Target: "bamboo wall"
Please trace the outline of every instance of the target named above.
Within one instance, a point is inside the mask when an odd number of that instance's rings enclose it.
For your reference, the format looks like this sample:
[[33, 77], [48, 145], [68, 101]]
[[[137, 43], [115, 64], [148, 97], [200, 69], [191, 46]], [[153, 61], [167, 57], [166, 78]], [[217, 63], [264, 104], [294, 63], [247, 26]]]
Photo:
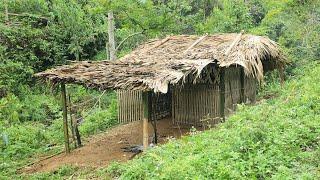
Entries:
[[[221, 122], [220, 113], [221, 104], [220, 99], [220, 90], [218, 84], [190, 84], [183, 87], [184, 88], [175, 87], [173, 91], [172, 104], [172, 117], [174, 124], [191, 124], [196, 126], [200, 126], [206, 123], [215, 124]], [[237, 104], [241, 103], [241, 69], [238, 67], [230, 67], [225, 70], [225, 91], [224, 95], [225, 99], [225, 104], [224, 109], [225, 115], [232, 113], [236, 108]], [[246, 102], [255, 102], [256, 90], [256, 82], [254, 78], [250, 78], [245, 76], [244, 79], [244, 93]]]
[[[173, 124], [184, 124], [200, 126], [209, 121], [211, 125], [221, 122], [220, 113], [221, 104], [220, 99], [220, 92], [217, 80], [211, 81], [211, 83], [205, 83], [205, 81], [198, 81], [198, 84], [187, 83], [183, 86], [175, 86], [166, 94], [156, 94], [152, 93], [151, 112], [151, 119], [161, 119], [168, 116], [172, 116]], [[142, 95], [142, 91], [128, 91], [120, 90], [117, 91], [118, 103], [118, 117], [119, 123], [127, 123], [139, 120], [142, 120], [143, 114]], [[225, 70], [225, 91], [224, 95], [225, 99], [225, 103], [224, 110], [226, 116], [235, 110], [237, 104], [241, 103], [241, 69], [238, 67], [230, 67]], [[244, 81], [244, 102], [251, 103], [255, 102], [256, 94], [256, 81], [254, 78], [245, 76]], [[206, 77], [211, 78], [207, 74]]]
[[245, 103], [255, 103], [256, 101], [257, 85], [257, 80], [256, 82], [255, 78], [251, 77], [245, 77], [244, 85], [244, 89]]
[[[211, 117], [218, 117], [220, 110], [219, 101], [220, 103], [220, 98], [218, 86], [201, 84], [193, 85], [186, 86], [182, 89], [174, 88], [173, 92], [172, 105], [172, 118], [174, 124], [185, 124], [194, 125], [198, 126], [203, 124], [200, 120], [209, 115]], [[214, 120], [219, 120], [218, 118]]]
[[[142, 120], [143, 116], [142, 92], [143, 91], [136, 91], [118, 90], [117, 92], [118, 108], [118, 122], [122, 124], [140, 120]], [[152, 95], [151, 102], [151, 120], [155, 120], [154, 119], [158, 120], [171, 115], [171, 94], [170, 92], [166, 94], [157, 94], [153, 93]]]
[[240, 79], [241, 77], [240, 72], [241, 74], [241, 70], [240, 68], [232, 67], [231, 68], [227, 68], [225, 71], [225, 115], [227, 115], [234, 111], [236, 109], [236, 105], [240, 103], [241, 103], [241, 83]]
[[127, 123], [139, 120], [142, 120], [143, 114], [142, 94], [142, 92], [140, 91], [133, 91], [119, 90], [117, 91], [118, 109], [118, 122], [122, 124], [123, 123]]

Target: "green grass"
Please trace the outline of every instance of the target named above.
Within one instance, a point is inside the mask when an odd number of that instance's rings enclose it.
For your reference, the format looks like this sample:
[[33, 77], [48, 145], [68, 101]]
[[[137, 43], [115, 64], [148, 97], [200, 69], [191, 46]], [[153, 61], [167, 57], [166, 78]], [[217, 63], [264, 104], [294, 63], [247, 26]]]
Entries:
[[113, 176], [122, 179], [240, 179], [244, 178], [255, 179], [320, 179], [320, 173], [320, 64], [314, 63], [305, 68], [296, 71], [297, 76], [286, 82], [283, 87], [277, 86], [277, 88], [273, 87], [273, 92], [276, 88], [278, 96], [272, 99], [261, 101], [257, 106], [246, 106], [240, 105], [237, 113], [228, 118], [227, 122], [222, 124], [216, 128], [193, 136], [185, 137], [180, 140], [175, 140], [165, 145], [150, 150], [142, 156], [133, 160], [123, 164], [115, 163], [106, 170]]
[[[24, 179], [25, 176], [17, 174], [19, 169], [29, 163], [35, 161], [41, 156], [47, 156], [63, 150], [63, 122], [61, 116], [60, 107], [57, 101], [53, 96], [45, 95], [39, 95], [27, 94], [25, 99], [21, 100], [14, 96], [9, 96], [0, 100], [0, 179], [20, 178]], [[117, 103], [115, 93], [109, 91], [103, 96], [94, 92], [90, 96], [101, 98], [101, 103], [92, 102], [82, 106], [83, 109], [78, 110], [82, 113], [83, 121], [79, 127], [82, 138], [85, 138], [91, 135], [96, 134], [114, 126], [117, 124]], [[78, 96], [74, 98], [74, 102], [80, 103], [84, 101], [83, 97], [90, 98], [84, 88], [72, 87], [73, 92]], [[52, 175], [52, 172], [33, 176], [34, 177], [44, 177]], [[54, 173], [54, 177], [62, 176], [61, 172], [65, 171], [61, 169]], [[29, 116], [36, 119], [30, 121]]]

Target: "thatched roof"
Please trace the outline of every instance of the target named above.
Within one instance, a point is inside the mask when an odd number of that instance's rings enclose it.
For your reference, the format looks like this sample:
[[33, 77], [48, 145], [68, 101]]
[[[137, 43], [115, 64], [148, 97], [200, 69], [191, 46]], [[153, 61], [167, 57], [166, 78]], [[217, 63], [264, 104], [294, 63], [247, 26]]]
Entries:
[[48, 79], [54, 83], [62, 82], [80, 84], [90, 87], [101, 89], [151, 90], [158, 92], [166, 93], [169, 84], [175, 84], [182, 81], [185, 77], [191, 73], [200, 75], [203, 69], [210, 64], [214, 64], [220, 67], [227, 67], [233, 65], [238, 65], [244, 67], [246, 75], [252, 75], [258, 80], [262, 80], [265, 68], [272, 69], [284, 67], [285, 59], [277, 44], [273, 41], [266, 37], [257, 36], [246, 34], [218, 34], [216, 35], [206, 35], [201, 37], [193, 35], [185, 35], [171, 36], [164, 39], [153, 40], [141, 45], [131, 53], [116, 61], [107, 61], [91, 62], [85, 61], [61, 66], [36, 74], [36, 76]]

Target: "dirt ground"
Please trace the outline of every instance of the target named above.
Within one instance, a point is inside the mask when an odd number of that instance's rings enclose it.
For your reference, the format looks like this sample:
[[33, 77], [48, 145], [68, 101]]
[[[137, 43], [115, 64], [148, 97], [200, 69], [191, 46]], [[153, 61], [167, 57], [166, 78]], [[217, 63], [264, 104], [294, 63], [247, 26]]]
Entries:
[[[26, 173], [31, 173], [48, 171], [52, 171], [63, 165], [70, 165], [82, 167], [100, 167], [107, 166], [110, 162], [114, 161], [118, 161], [123, 162], [128, 160], [132, 158], [134, 154], [130, 152], [124, 152], [122, 148], [134, 145], [142, 145], [142, 121], [137, 121], [124, 125], [120, 125], [111, 129], [110, 129], [103, 133], [94, 136], [86, 140], [84, 146], [80, 148], [73, 150], [70, 154], [66, 155], [64, 153], [39, 162], [33, 165], [28, 167], [23, 170]], [[186, 135], [189, 131], [191, 127], [178, 127], [173, 125], [170, 119], [165, 119], [157, 121], [158, 140], [161, 144], [167, 142], [169, 138], [179, 138], [183, 135]], [[153, 129], [151, 124], [149, 124], [149, 143], [153, 136]]]

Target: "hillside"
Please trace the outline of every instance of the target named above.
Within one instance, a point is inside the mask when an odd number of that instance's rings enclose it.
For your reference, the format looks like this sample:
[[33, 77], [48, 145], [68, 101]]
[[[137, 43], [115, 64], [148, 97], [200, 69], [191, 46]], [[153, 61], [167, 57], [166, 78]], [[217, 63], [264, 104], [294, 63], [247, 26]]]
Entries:
[[103, 179], [107, 178], [124, 179], [240, 179], [244, 178], [255, 179], [320, 179], [320, 95], [320, 64], [316, 62], [296, 70], [295, 75], [282, 86], [277, 83], [272, 83], [265, 87], [260, 95], [269, 99], [263, 99], [255, 105], [251, 106], [239, 105], [238, 110], [234, 115], [230, 116], [226, 122], [205, 132], [198, 132], [191, 136], [186, 136], [179, 140], [172, 140], [168, 143], [149, 150], [127, 163], [114, 163], [108, 167], [104, 167], [96, 169], [81, 167], [65, 166], [56, 171], [45, 173], [41, 173], [25, 176], [31, 178], [66, 178]]
[[228, 118], [227, 122], [211, 130], [178, 140], [174, 140], [166, 145], [152, 149], [142, 156], [125, 164], [114, 164], [109, 170], [113, 176], [122, 179], [234, 179], [248, 178], [259, 179], [273, 178], [278, 179], [286, 178], [293, 179], [315, 179], [320, 178], [320, 76], [320, 63], [313, 63], [306, 67], [300, 69], [298, 75], [285, 83], [283, 87], [278, 86], [274, 92], [266, 92], [277, 98], [263, 100], [254, 106], [240, 106], [237, 113]]
[[[164, 0], [49, 0], [4, 0], [0, 5], [0, 179], [103, 179], [107, 178], [132, 179], [237, 179], [241, 178], [256, 179], [320, 179], [320, 144], [320, 88], [319, 66], [320, 54], [320, 0], [314, 0]], [[85, 165], [80, 167], [71, 161], [68, 165], [50, 172], [27, 174], [20, 170], [41, 159], [64, 151], [64, 140], [60, 88], [34, 78], [34, 74], [47, 69], [75, 61], [91, 60], [96, 61], [108, 59], [108, 30], [107, 15], [111, 10], [114, 14], [115, 28], [115, 40], [118, 45], [116, 54], [119, 59], [144, 42], [150, 39], [182, 34], [197, 35], [224, 33], [238, 33], [243, 30], [249, 34], [265, 36], [276, 42], [288, 60], [288, 64], [284, 72], [287, 78], [281, 87], [277, 72], [265, 74], [265, 80], [258, 92], [259, 101], [253, 106], [239, 105], [237, 113], [228, 118], [227, 122], [202, 133], [196, 131], [195, 135], [172, 141], [167, 144], [154, 148], [126, 163], [114, 163], [108, 167], [104, 167], [109, 163], [98, 163], [94, 158], [92, 164], [100, 164], [93, 168]], [[92, 140], [92, 145], [102, 135], [118, 125], [117, 116], [118, 104], [115, 91], [98, 91], [76, 85], [67, 85], [67, 91], [70, 97], [73, 115], [81, 120], [79, 130], [84, 143]], [[102, 153], [98, 156], [105, 156], [103, 147], [99, 147]], [[72, 149], [74, 153], [80, 149]], [[47, 159], [48, 164], [53, 163]]]

